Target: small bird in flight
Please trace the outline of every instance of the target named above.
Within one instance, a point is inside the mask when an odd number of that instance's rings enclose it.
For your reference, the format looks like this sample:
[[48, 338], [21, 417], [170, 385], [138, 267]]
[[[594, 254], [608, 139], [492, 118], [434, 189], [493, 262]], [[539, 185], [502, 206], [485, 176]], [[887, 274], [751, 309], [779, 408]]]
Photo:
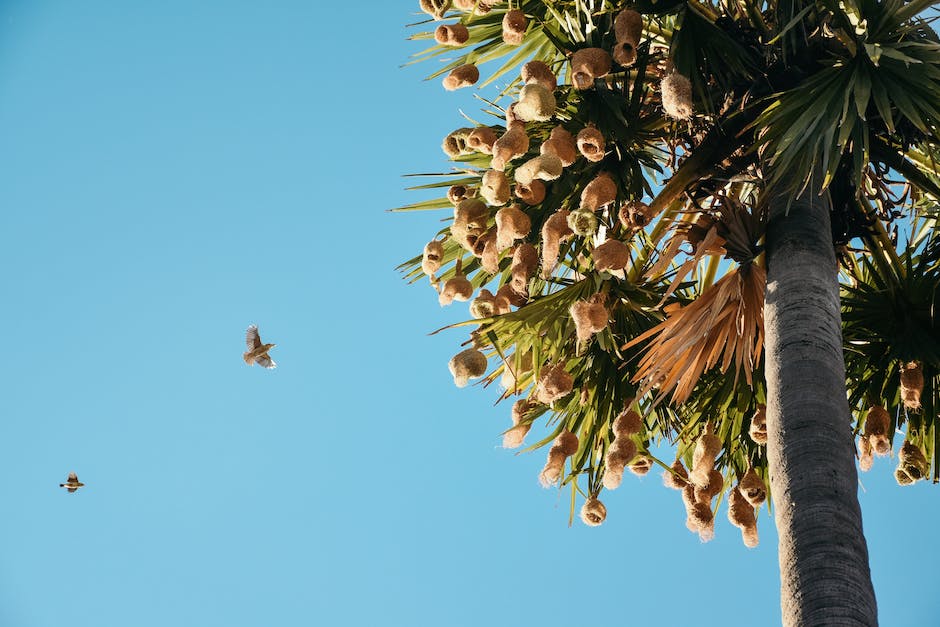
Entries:
[[243, 354], [243, 359], [249, 366], [255, 363], [265, 368], [272, 369], [276, 367], [276, 363], [268, 356], [268, 351], [276, 345], [274, 344], [262, 344], [257, 326], [252, 325], [247, 328], [246, 340], [248, 351]]
[[66, 487], [69, 493], [73, 493], [77, 491], [81, 487], [85, 485], [85, 484], [79, 481], [76, 473], [70, 472], [67, 479], [66, 483], [59, 483], [60, 487]]

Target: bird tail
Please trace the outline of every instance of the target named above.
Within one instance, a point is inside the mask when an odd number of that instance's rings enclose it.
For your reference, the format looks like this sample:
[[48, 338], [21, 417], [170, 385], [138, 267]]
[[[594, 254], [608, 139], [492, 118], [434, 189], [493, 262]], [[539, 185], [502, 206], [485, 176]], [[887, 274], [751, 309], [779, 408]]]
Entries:
[[253, 360], [251, 356], [250, 357], [250, 352], [246, 352], [243, 354], [243, 358], [245, 362], [249, 366], [253, 364]]

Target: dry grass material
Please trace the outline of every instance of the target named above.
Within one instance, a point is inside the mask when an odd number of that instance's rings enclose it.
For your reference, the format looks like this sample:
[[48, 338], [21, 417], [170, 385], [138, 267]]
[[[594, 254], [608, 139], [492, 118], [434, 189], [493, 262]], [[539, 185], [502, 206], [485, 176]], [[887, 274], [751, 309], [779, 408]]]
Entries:
[[636, 444], [628, 437], [617, 437], [608, 449], [605, 458], [605, 473], [603, 479], [604, 486], [608, 489], [615, 489], [621, 485], [625, 467], [636, 455], [637, 451]]
[[663, 107], [667, 115], [678, 120], [686, 120], [691, 118], [693, 112], [691, 83], [688, 78], [676, 72], [672, 72], [663, 77], [660, 87]]
[[859, 438], [858, 447], [859, 451], [858, 455], [859, 459], [859, 467], [861, 471], [866, 472], [870, 470], [873, 464], [873, 453], [870, 440], [867, 436], [863, 435]]
[[451, 6], [451, 0], [419, 0], [419, 5], [422, 11], [430, 15], [437, 20], [442, 19], [447, 10], [449, 10]]
[[483, 174], [481, 181], [480, 194], [487, 203], [492, 206], [501, 206], [506, 204], [511, 197], [509, 180], [503, 171], [490, 169]]
[[477, 191], [475, 188], [471, 188], [464, 185], [454, 185], [449, 188], [447, 194], [448, 200], [455, 206], [464, 200], [475, 197], [477, 195]]
[[432, 277], [441, 267], [444, 253], [444, 248], [442, 242], [434, 240], [425, 245], [422, 258], [422, 271], [427, 275]]
[[760, 445], [766, 445], [768, 436], [767, 432], [766, 415], [766, 406], [760, 403], [751, 419], [748, 433], [753, 442]]
[[904, 469], [900, 467], [896, 468], [896, 469], [894, 474], [897, 482], [900, 486], [912, 485], [915, 481], [910, 475], [908, 475]]
[[580, 517], [584, 524], [594, 527], [601, 525], [606, 518], [607, 512], [606, 508], [602, 502], [593, 496], [584, 503], [580, 512]]
[[601, 299], [592, 297], [586, 300], [575, 301], [569, 308], [569, 313], [575, 325], [577, 341], [584, 342], [588, 340], [595, 334], [607, 328], [608, 322], [608, 312]]
[[698, 439], [693, 454], [692, 469], [690, 473], [690, 481], [697, 488], [705, 490], [712, 478], [711, 473], [716, 459], [722, 447], [721, 440], [712, 432], [711, 425], [707, 424], [703, 434]]
[[532, 206], [540, 203], [546, 198], [546, 186], [544, 182], [538, 179], [534, 179], [527, 185], [517, 182], [514, 189], [515, 196], [528, 205]]
[[754, 507], [748, 502], [737, 486], [729, 492], [728, 511], [728, 519], [732, 524], [741, 529], [743, 542], [747, 547], [752, 548], [756, 547], [759, 541]]
[[536, 395], [539, 402], [549, 405], [555, 401], [567, 396], [573, 390], [573, 378], [564, 368], [561, 364], [548, 366], [542, 369], [537, 386]]
[[656, 214], [654, 209], [642, 201], [635, 200], [623, 204], [618, 213], [618, 219], [625, 228], [632, 230], [643, 229], [652, 221]]
[[687, 518], [686, 525], [689, 530], [698, 533], [701, 540], [704, 542], [710, 541], [714, 536], [714, 515], [708, 504], [694, 501], [693, 497], [691, 501], [686, 497], [690, 490], [688, 487], [683, 490], [683, 499], [686, 505]]
[[891, 452], [890, 440], [888, 436], [890, 424], [890, 416], [884, 407], [876, 405], [871, 407], [867, 413], [864, 430], [864, 436], [869, 440], [871, 448], [876, 455], [880, 456], [886, 456]]
[[671, 471], [668, 470], [663, 472], [663, 484], [670, 489], [683, 490], [690, 485], [688, 479], [688, 473], [680, 459], [676, 459], [671, 467]]
[[453, 0], [454, 7], [465, 12], [472, 12], [477, 15], [483, 15], [490, 12], [492, 8], [492, 5], [497, 4], [499, 0], [496, 2], [484, 2], [481, 0]]
[[454, 379], [454, 382], [457, 387], [465, 387], [468, 383], [469, 379], [482, 377], [485, 374], [487, 366], [487, 359], [483, 353], [476, 349], [470, 348], [459, 353], [451, 358], [449, 365], [449, 369]]
[[580, 209], [585, 210], [596, 211], [607, 205], [611, 204], [616, 200], [618, 189], [616, 184], [608, 172], [602, 172], [586, 185], [581, 194], [580, 201]]
[[588, 161], [595, 162], [601, 161], [604, 158], [606, 145], [603, 135], [595, 126], [587, 126], [579, 132], [576, 138], [577, 147], [579, 151]]
[[467, 42], [469, 38], [469, 30], [465, 25], [458, 23], [438, 26], [434, 33], [435, 41], [439, 44], [449, 46], [461, 46]]
[[474, 151], [467, 145], [467, 139], [474, 129], [468, 128], [460, 128], [453, 131], [443, 138], [441, 147], [444, 153], [451, 159], [455, 159], [470, 154]]
[[503, 436], [503, 447], [507, 449], [514, 449], [519, 447], [524, 443], [524, 439], [530, 429], [531, 424], [525, 421], [525, 414], [534, 407], [534, 403], [526, 399], [520, 399], [513, 404], [511, 416], [513, 425]]
[[511, 278], [509, 284], [514, 292], [523, 295], [528, 296], [528, 285], [529, 281], [536, 271], [538, 264], [538, 253], [536, 249], [532, 244], [526, 243], [521, 243], [515, 249], [513, 255], [510, 270]]
[[597, 217], [593, 211], [585, 210], [576, 210], [569, 213], [567, 220], [569, 228], [578, 236], [587, 237], [593, 236], [597, 232], [598, 222]]
[[924, 385], [924, 377], [921, 365], [915, 361], [902, 363], [900, 367], [900, 390], [903, 403], [906, 409], [913, 411], [919, 411], [921, 407], [920, 399]]
[[514, 291], [509, 284], [505, 284], [498, 289], [496, 295], [498, 305], [502, 298], [511, 305], [517, 307], [522, 307], [527, 303], [528, 297], [526, 294], [520, 294]]
[[497, 248], [501, 251], [511, 247], [516, 240], [524, 238], [528, 236], [531, 230], [531, 220], [528, 215], [515, 205], [500, 209], [496, 214], [495, 218], [497, 233]]
[[514, 173], [515, 180], [523, 184], [528, 184], [537, 179], [544, 181], [549, 181], [554, 180], [561, 176], [563, 170], [563, 166], [561, 160], [553, 155], [547, 154], [534, 157], [517, 168]]
[[573, 433], [567, 430], [560, 433], [556, 438], [553, 445], [555, 447], [559, 447], [568, 458], [577, 452], [579, 445], [579, 438]]
[[713, 469], [708, 474], [708, 479], [704, 486], [695, 486], [695, 498], [697, 502], [701, 502], [708, 503], [724, 489], [724, 479], [720, 471]]
[[637, 455], [629, 466], [630, 471], [637, 476], [644, 476], [648, 474], [652, 468], [653, 464], [652, 459], [644, 455]]
[[497, 246], [497, 234], [495, 228], [491, 228], [477, 241], [477, 251], [482, 244], [482, 250], [479, 254], [483, 271], [490, 274], [495, 274], [499, 272], [499, 263], [500, 251]]
[[[579, 150], [574, 136], [560, 125], [552, 129], [549, 137], [540, 147], [540, 154], [544, 155], [549, 154], [556, 156], [562, 163], [563, 167], [569, 167], [575, 162], [579, 154]], [[601, 135], [601, 143], [604, 139]]]
[[519, 99], [514, 108], [514, 113], [521, 121], [548, 121], [554, 116], [556, 105], [556, 100], [552, 92], [540, 84], [534, 82], [523, 86], [520, 92]]
[[472, 285], [468, 279], [462, 275], [456, 275], [445, 282], [439, 295], [439, 304], [442, 306], [450, 305], [453, 301], [468, 301], [472, 296], [474, 290]]
[[751, 506], [758, 507], [766, 500], [766, 487], [764, 483], [757, 474], [753, 467], [749, 467], [747, 471], [740, 481], [738, 487], [744, 497]]
[[635, 11], [626, 8], [616, 16], [614, 22], [614, 28], [616, 43], [612, 52], [614, 60], [620, 65], [626, 67], [635, 63], [637, 56], [637, 48], [642, 32], [643, 23], [641, 15]]
[[504, 170], [507, 163], [520, 157], [525, 155], [529, 147], [529, 139], [525, 132], [525, 126], [520, 122], [510, 123], [507, 130], [493, 145], [491, 168], [498, 170]]
[[766, 276], [762, 267], [752, 264], [745, 269], [736, 267], [685, 307], [676, 307], [668, 311], [666, 320], [623, 346], [627, 349], [652, 337], [640, 362], [634, 381], [643, 382], [637, 394], [641, 396], [658, 386], [657, 403], [671, 391], [673, 404], [680, 405], [686, 401], [704, 371], [718, 365], [722, 373], [734, 365], [735, 379], [743, 372], [748, 385], [752, 385], [752, 372], [757, 367], [763, 348], [763, 307]]
[[602, 483], [605, 489], [610, 490], [614, 490], [620, 487], [622, 484], [624, 473], [624, 466], [616, 467], [606, 466], [604, 472], [602, 479]]
[[627, 408], [622, 411], [614, 420], [611, 426], [612, 432], [619, 438], [625, 438], [640, 433], [643, 427], [643, 420], [639, 413], [632, 409]]
[[479, 70], [474, 64], [465, 64], [454, 69], [443, 79], [442, 84], [446, 90], [452, 91], [474, 85], [479, 79], [480, 75]]
[[571, 57], [571, 77], [573, 86], [580, 91], [592, 87], [596, 78], [600, 78], [607, 75], [611, 69], [611, 58], [608, 52], [600, 48], [583, 48], [575, 52]]
[[615, 272], [624, 269], [629, 262], [630, 258], [630, 251], [626, 244], [616, 239], [610, 239], [595, 247], [592, 254], [595, 270], [599, 272]]
[[557, 79], [554, 73], [548, 65], [542, 61], [534, 60], [524, 64], [521, 69], [521, 78], [524, 85], [535, 83], [540, 85], [549, 91], [553, 92], [557, 86]]
[[518, 46], [523, 42], [528, 22], [524, 12], [518, 9], [511, 9], [504, 15], [502, 23], [502, 38], [505, 44]]
[[494, 144], [497, 138], [496, 132], [491, 127], [485, 126], [475, 128], [467, 135], [466, 142], [467, 147], [472, 150], [484, 154], [491, 155]]
[[484, 202], [477, 198], [468, 198], [458, 203], [454, 210], [454, 220], [450, 228], [452, 238], [464, 248], [470, 252], [476, 251], [477, 240], [486, 232], [489, 215], [489, 209]]
[[557, 265], [561, 243], [575, 234], [568, 225], [569, 210], [558, 210], [547, 219], [542, 226], [542, 278], [549, 278]]
[[899, 452], [899, 464], [898, 469], [903, 471], [910, 477], [912, 481], [918, 481], [926, 478], [929, 471], [929, 463], [922, 450], [910, 441], [905, 441]]
[[543, 487], [548, 488], [556, 484], [560, 481], [566, 456], [563, 451], [553, 446], [549, 451], [546, 463], [539, 475], [539, 481]]
[[496, 313], [496, 299], [490, 290], [483, 288], [471, 302], [469, 312], [474, 319], [483, 319], [493, 317]]

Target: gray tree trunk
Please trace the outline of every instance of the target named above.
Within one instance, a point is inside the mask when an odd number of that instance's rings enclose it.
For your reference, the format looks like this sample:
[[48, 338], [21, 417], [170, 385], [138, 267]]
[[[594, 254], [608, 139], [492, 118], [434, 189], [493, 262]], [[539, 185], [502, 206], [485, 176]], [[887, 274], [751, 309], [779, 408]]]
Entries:
[[783, 623], [787, 626], [877, 625], [877, 608], [870, 575], [867, 547], [863, 534], [849, 409], [847, 402], [842, 345], [837, 267], [830, 232], [828, 196], [821, 197], [807, 191], [787, 209], [785, 197], [772, 200], [766, 239], [768, 274], [765, 305], [768, 458], [776, 524], [779, 534], [779, 555]]

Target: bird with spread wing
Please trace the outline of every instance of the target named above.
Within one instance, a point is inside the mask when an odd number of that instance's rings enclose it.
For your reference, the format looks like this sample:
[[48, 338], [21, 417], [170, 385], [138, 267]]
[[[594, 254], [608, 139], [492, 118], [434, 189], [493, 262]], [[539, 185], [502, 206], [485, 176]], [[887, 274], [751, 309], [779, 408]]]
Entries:
[[276, 367], [276, 363], [268, 356], [268, 351], [276, 345], [274, 344], [263, 344], [260, 337], [257, 325], [252, 325], [247, 328], [246, 340], [248, 351], [243, 354], [243, 359], [249, 366], [255, 363], [267, 369], [272, 369]]
[[66, 483], [59, 483], [60, 487], [66, 487], [69, 493], [73, 493], [77, 491], [81, 487], [85, 485], [85, 484], [79, 481], [76, 472], [69, 472]]

